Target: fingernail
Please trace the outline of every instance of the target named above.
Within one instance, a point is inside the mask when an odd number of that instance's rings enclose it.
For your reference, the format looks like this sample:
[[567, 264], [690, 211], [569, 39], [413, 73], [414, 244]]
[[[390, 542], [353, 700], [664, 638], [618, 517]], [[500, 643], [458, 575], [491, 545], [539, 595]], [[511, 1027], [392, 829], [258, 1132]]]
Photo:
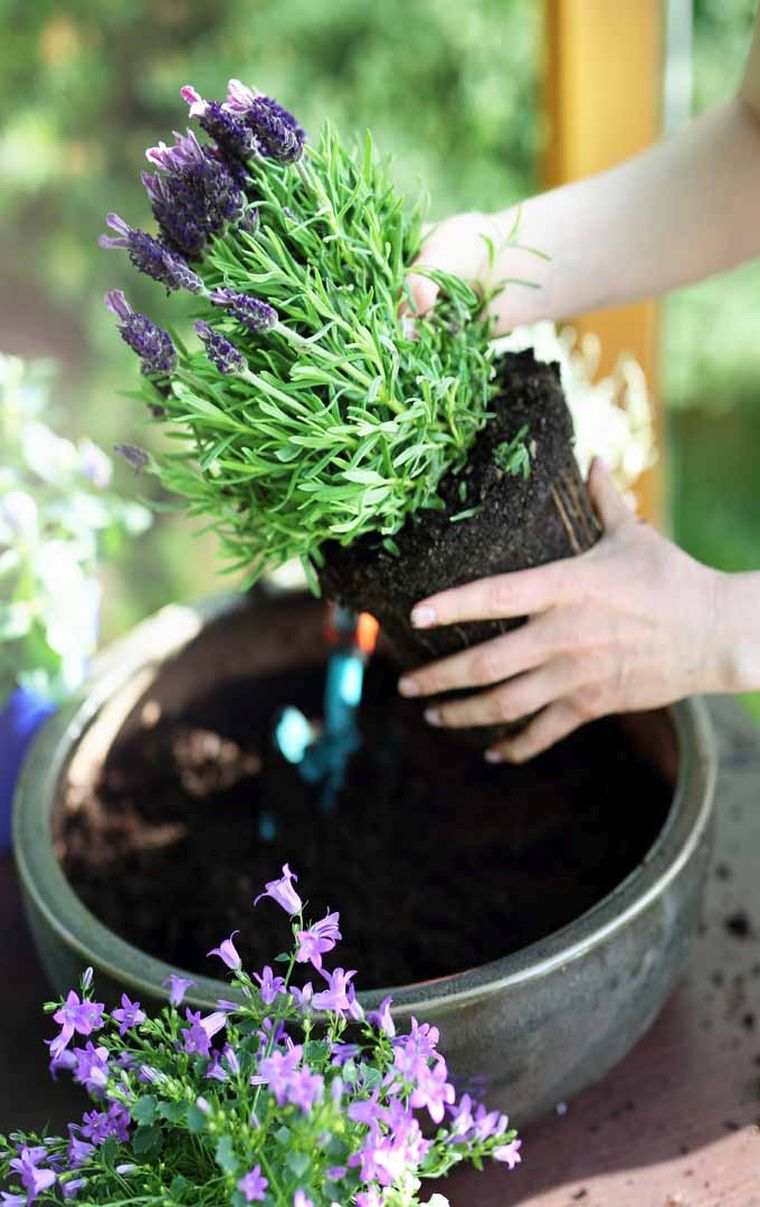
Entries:
[[430, 708], [425, 711], [424, 716], [426, 721], [433, 726], [440, 726], [442, 723], [442, 716], [440, 710], [435, 708]]
[[487, 762], [491, 764], [497, 764], [504, 761], [504, 755], [498, 750], [493, 749], [486, 752], [484, 757]]
[[414, 679], [405, 677], [398, 682], [398, 689], [401, 695], [408, 697], [413, 697], [419, 695], [419, 689]]
[[416, 628], [423, 628], [432, 627], [436, 621], [436, 613], [434, 608], [427, 605], [414, 608], [411, 613], [411, 619], [412, 625]]

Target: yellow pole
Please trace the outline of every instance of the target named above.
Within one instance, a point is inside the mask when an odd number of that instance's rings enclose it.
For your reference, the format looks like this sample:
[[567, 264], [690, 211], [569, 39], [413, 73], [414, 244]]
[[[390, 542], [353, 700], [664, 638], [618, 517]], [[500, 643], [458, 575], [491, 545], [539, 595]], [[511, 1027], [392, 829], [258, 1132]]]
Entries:
[[[545, 186], [551, 187], [595, 173], [643, 149], [660, 135], [664, 32], [664, 0], [545, 0], [546, 56], [544, 75], [545, 147], [542, 167]], [[657, 391], [657, 306], [651, 301], [577, 317], [572, 323], [580, 333], [595, 331], [601, 339], [603, 352], [602, 371], [610, 369], [620, 353], [632, 353], [643, 366], [653, 395], [660, 441], [660, 459], [656, 468], [646, 474], [639, 488], [640, 510], [646, 517], [660, 522], [663, 518], [662, 417]]]

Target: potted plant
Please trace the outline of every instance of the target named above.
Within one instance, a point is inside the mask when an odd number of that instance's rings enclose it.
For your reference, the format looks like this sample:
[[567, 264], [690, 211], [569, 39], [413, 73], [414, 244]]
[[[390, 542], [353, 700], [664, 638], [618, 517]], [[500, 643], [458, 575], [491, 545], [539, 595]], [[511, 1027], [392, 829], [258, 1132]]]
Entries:
[[[17, 1134], [0, 1138], [0, 1176], [10, 1189], [0, 1193], [6, 1207], [82, 1200], [90, 1204], [207, 1205], [261, 1203], [276, 1207], [417, 1207], [423, 1179], [439, 1178], [466, 1160], [481, 1168], [489, 1157], [511, 1169], [520, 1161], [520, 1142], [505, 1116], [454, 1092], [435, 1028], [413, 1019], [407, 1032], [396, 1031], [387, 996], [375, 1011], [364, 1013], [353, 985], [354, 971], [324, 966], [341, 938], [339, 913], [331, 912], [312, 924], [304, 922], [304, 905], [294, 884], [298, 878], [286, 864], [260, 895], [276, 903], [290, 917], [291, 947], [256, 974], [245, 971], [232, 934], [210, 952], [231, 974], [231, 991], [207, 1014], [182, 1005], [192, 980], [175, 975], [168, 978], [169, 1004], [150, 1017], [139, 1001], [125, 993], [112, 1008], [94, 998], [92, 968], [85, 971], [78, 989], [45, 1007], [60, 1030], [50, 1040], [51, 1071], [67, 1071], [89, 1093], [93, 1107], [61, 1137]], [[448, 1207], [448, 1200], [437, 1192], [424, 1201], [431, 1207]]]
[[398, 307], [406, 298], [405, 275], [420, 245], [421, 207], [405, 204], [367, 134], [362, 147], [350, 148], [327, 126], [312, 145], [295, 119], [275, 101], [233, 79], [224, 102], [206, 101], [190, 86], [181, 91], [206, 139], [190, 131], [146, 152], [154, 171], [142, 175], [159, 231], [155, 238], [112, 213], [103, 246], [126, 249], [132, 263], [171, 291], [188, 291], [195, 296], [197, 317], [191, 342], [171, 334], [134, 310], [120, 290], [106, 295], [122, 336], [140, 357], [148, 408], [174, 439], [173, 451], [157, 459], [135, 453], [220, 536], [229, 563], [253, 579], [293, 558], [300, 559], [312, 587], [376, 616], [402, 664], [413, 664], [503, 630], [496, 624], [456, 626], [420, 634], [408, 620], [413, 601], [449, 585], [578, 553], [597, 540], [600, 531], [573, 453], [573, 430], [556, 367], [537, 361], [531, 351], [495, 353], [484, 314], [486, 299], [453, 275], [431, 272], [440, 287], [439, 301], [429, 316], [400, 320]]
[[26, 750], [37, 728], [62, 700], [80, 686], [96, 645], [100, 595], [96, 568], [101, 557], [115, 555], [124, 537], [141, 532], [149, 524], [149, 512], [137, 502], [122, 499], [109, 490], [111, 475], [110, 459], [87, 438], [75, 444], [54, 433], [40, 418], [49, 406], [50, 366], [43, 363], [28, 366], [18, 357], [0, 355], [0, 443], [3, 449], [3, 464], [0, 468], [0, 766], [0, 851], [9, 847], [11, 806], [15, 782]]

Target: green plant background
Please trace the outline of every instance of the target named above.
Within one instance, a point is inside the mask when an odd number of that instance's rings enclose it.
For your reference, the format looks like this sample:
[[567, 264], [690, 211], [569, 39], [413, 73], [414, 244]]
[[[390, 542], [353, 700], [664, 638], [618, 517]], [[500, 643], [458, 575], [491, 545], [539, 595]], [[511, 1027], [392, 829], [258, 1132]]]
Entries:
[[[4, 350], [57, 357], [62, 366], [58, 398], [64, 429], [103, 442], [146, 440], [141, 408], [118, 393], [134, 385], [134, 365], [101, 304], [105, 287], [125, 286], [134, 302], [161, 318], [164, 303], [159, 287], [137, 279], [122, 257], [102, 252], [94, 244], [107, 210], [116, 209], [138, 225], [149, 213], [138, 179], [144, 148], [185, 123], [178, 87], [192, 81], [205, 95], [218, 95], [230, 74], [254, 83], [290, 106], [312, 132], [327, 116], [345, 133], [371, 127], [378, 143], [396, 156], [396, 175], [403, 188], [429, 188], [434, 217], [459, 208], [496, 208], [536, 189], [536, 158], [542, 135], [537, 93], [541, 32], [540, 0], [304, 0], [262, 0], [238, 5], [221, 0], [0, 0], [0, 344]], [[669, 409], [669, 466], [674, 533], [698, 557], [728, 569], [760, 567], [760, 494], [753, 482], [760, 417], [760, 265], [755, 264], [673, 296], [665, 306], [662, 386]], [[191, 524], [177, 516], [163, 518], [112, 574], [105, 632], [111, 634], [168, 600], [219, 587], [213, 542], [191, 537]], [[695, 110], [728, 96], [738, 81], [748, 44], [755, 0], [695, 0]], [[122, 491], [147, 489], [125, 466], [117, 472]]]

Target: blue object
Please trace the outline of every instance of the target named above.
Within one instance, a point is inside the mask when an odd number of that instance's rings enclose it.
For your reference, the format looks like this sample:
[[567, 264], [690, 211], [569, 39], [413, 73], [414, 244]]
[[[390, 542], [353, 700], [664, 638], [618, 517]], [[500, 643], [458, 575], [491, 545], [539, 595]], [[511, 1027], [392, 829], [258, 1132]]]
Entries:
[[0, 851], [5, 852], [11, 848], [11, 818], [13, 798], [16, 784], [26, 752], [35, 734], [42, 724], [55, 710], [56, 706], [49, 698], [18, 686], [0, 709]]

